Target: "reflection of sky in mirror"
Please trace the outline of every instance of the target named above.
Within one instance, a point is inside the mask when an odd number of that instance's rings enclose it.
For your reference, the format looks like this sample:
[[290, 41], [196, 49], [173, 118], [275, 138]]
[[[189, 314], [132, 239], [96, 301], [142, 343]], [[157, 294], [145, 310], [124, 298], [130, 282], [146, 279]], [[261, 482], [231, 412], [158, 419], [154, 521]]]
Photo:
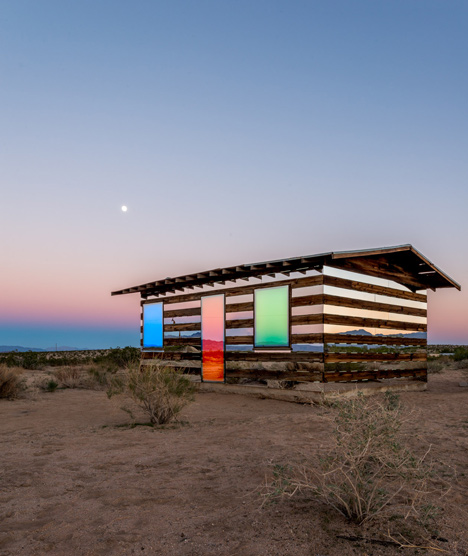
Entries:
[[404, 291], [410, 291], [404, 286], [393, 281], [361, 274], [331, 267], [323, 266], [323, 274], [330, 276], [347, 279], [380, 286], [387, 287]]
[[375, 311], [364, 309], [360, 309], [329, 305], [324, 305], [324, 313], [329, 314], [347, 316], [385, 320], [399, 321], [403, 322], [427, 324], [427, 318], [423, 317], [393, 313], [389, 313], [381, 311]]

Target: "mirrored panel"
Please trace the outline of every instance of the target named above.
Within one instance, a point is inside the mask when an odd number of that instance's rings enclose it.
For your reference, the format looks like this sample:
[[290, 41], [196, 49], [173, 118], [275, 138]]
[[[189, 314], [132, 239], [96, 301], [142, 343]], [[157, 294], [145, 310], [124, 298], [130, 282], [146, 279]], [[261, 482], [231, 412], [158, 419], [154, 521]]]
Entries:
[[323, 274], [325, 275], [332, 276], [365, 283], [387, 287], [404, 291], [410, 291], [409, 289], [402, 285], [398, 283], [391, 280], [380, 278], [374, 277], [360, 273], [343, 270], [335, 268], [324, 266], [323, 269]]
[[168, 332], [164, 332], [164, 338], [192, 338], [196, 339], [201, 337], [201, 331], [170, 331]]
[[332, 315], [340, 315], [349, 317], [366, 318], [389, 321], [398, 321], [419, 324], [427, 324], [427, 317], [408, 315], [397, 313], [391, 313], [383, 311], [377, 311], [365, 309], [352, 308], [330, 305], [324, 305], [324, 313]]
[[253, 317], [253, 311], [243, 311], [241, 312], [237, 312], [227, 313], [226, 316], [226, 320], [233, 320], [252, 319]]
[[244, 294], [246, 295], [228, 296], [226, 298], [226, 305], [234, 304], [243, 303], [253, 302], [253, 294]]
[[143, 304], [143, 347], [147, 348], [151, 347], [156, 348], [163, 348], [163, 302], [158, 303]]
[[254, 325], [255, 347], [285, 347], [289, 346], [289, 286], [280, 286], [278, 287], [261, 289], [255, 290], [254, 299]]
[[324, 350], [324, 345], [321, 343], [316, 343], [312, 344], [292, 344], [292, 351], [297, 352], [297, 351], [318, 352], [323, 352]]
[[244, 328], [226, 329], [226, 336], [247, 336], [252, 335], [253, 337], [253, 328], [249, 327], [251, 328]]
[[323, 312], [323, 305], [313, 305], [309, 306], [305, 306], [293, 307], [291, 309], [291, 314], [294, 316], [299, 315], [322, 314]]
[[169, 317], [164, 317], [164, 324], [170, 325], [175, 324], [200, 323], [201, 321], [201, 316], [194, 315], [194, 316]]
[[292, 292], [291, 293], [292, 297], [300, 297], [312, 295], [317, 295], [322, 293], [323, 291], [323, 285], [315, 285], [317, 286], [296, 287], [292, 288]]
[[203, 297], [201, 301], [202, 319], [202, 380], [206, 381], [223, 382], [225, 373], [225, 303], [224, 294], [211, 296]]
[[360, 327], [352, 327], [348, 325], [336, 325], [324, 324], [324, 334], [338, 334], [347, 336], [351, 335], [363, 337], [378, 338], [388, 338], [392, 337], [404, 339], [420, 339], [427, 340], [427, 333], [422, 331], [410, 331], [402, 329], [389, 329]]
[[322, 324], [307, 324], [303, 325], [292, 325], [291, 328], [291, 332], [293, 335], [296, 334], [316, 334], [323, 333], [324, 325]]

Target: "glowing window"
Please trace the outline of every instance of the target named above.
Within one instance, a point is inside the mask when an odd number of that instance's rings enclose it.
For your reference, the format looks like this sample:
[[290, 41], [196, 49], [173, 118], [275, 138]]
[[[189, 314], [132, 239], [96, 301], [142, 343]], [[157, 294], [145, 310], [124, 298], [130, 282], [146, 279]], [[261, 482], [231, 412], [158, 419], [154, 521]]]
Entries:
[[148, 347], [163, 348], [163, 303], [152, 303], [143, 305], [143, 347]]
[[201, 299], [202, 347], [202, 381], [224, 381], [225, 359], [224, 355], [225, 351], [225, 305], [224, 294], [204, 297]]
[[289, 286], [275, 287], [255, 290], [254, 313], [255, 347], [285, 347], [289, 346]]

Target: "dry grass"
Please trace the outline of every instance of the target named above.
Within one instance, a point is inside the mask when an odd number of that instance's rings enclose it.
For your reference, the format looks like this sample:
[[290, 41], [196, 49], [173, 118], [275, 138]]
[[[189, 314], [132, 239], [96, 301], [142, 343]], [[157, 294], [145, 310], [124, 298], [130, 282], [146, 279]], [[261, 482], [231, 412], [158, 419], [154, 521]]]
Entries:
[[94, 388], [94, 382], [90, 376], [90, 366], [81, 365], [79, 366], [69, 366], [58, 368], [53, 372], [59, 388]]
[[24, 369], [13, 367], [8, 367], [3, 364], [0, 367], [0, 398], [11, 399], [17, 399], [24, 389], [24, 382], [22, 376]]

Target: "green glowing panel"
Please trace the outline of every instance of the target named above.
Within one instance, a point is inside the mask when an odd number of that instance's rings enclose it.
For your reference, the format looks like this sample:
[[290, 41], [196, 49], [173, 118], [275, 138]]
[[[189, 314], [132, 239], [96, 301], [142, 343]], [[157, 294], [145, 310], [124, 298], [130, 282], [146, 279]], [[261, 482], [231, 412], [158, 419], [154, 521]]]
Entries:
[[289, 286], [275, 287], [255, 290], [255, 347], [280, 347], [289, 346]]

